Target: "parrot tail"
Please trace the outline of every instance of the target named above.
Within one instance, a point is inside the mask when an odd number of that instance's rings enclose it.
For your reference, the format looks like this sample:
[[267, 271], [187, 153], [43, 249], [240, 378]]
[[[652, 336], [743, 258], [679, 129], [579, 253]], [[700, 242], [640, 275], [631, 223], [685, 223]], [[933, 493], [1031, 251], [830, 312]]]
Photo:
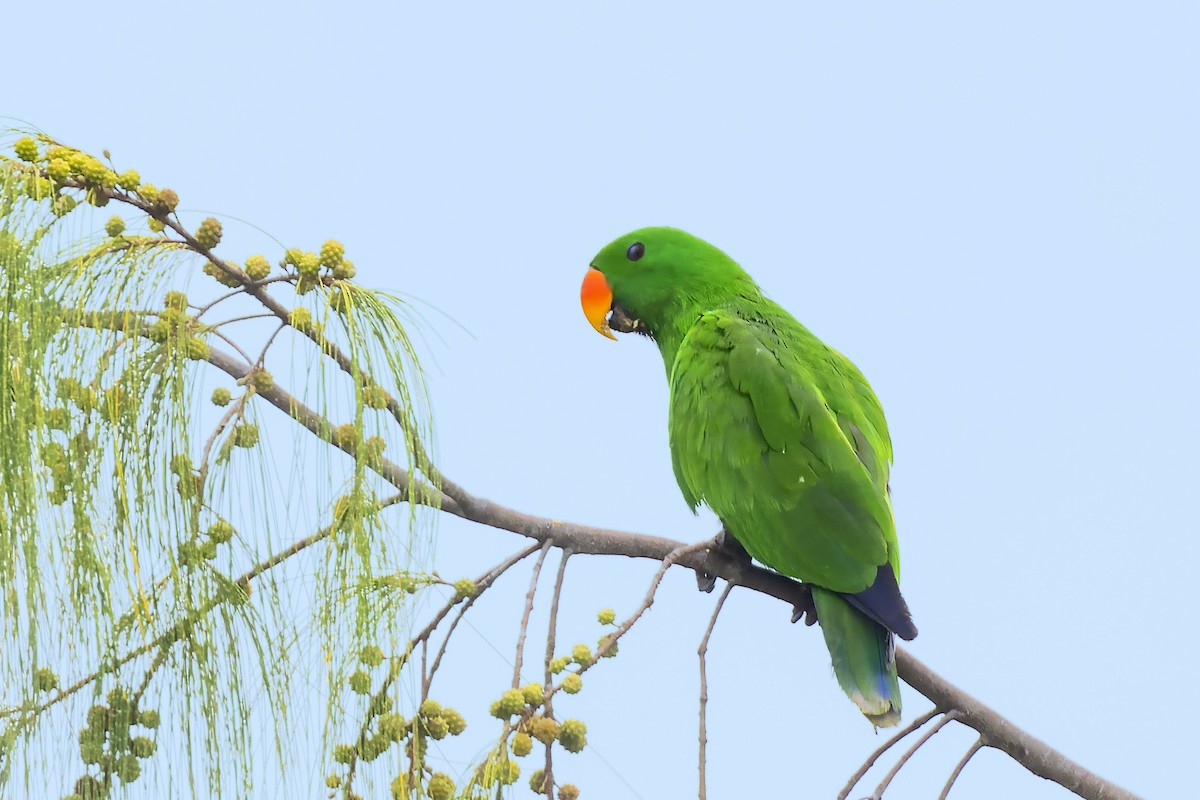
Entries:
[[835, 675], [842, 689], [876, 727], [890, 727], [900, 722], [901, 700], [893, 634], [852, 607], [837, 593], [814, 586], [812, 592], [818, 619], [830, 654]]

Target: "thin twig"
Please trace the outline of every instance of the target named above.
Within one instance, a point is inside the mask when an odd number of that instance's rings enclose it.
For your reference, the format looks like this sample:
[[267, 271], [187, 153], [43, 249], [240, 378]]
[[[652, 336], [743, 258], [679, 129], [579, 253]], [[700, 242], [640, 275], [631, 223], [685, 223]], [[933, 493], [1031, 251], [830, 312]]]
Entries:
[[958, 717], [957, 711], [950, 710], [916, 741], [900, 758], [884, 777], [871, 796], [872, 800], [880, 800], [882, 796], [892, 781], [913, 755], [944, 726]]
[[[553, 683], [553, 675], [551, 668], [556, 644], [557, 626], [557, 618], [567, 562], [572, 553], [569, 549], [563, 549], [553, 591], [549, 614], [546, 648], [544, 662], [544, 678], [543, 687], [550, 687]], [[545, 757], [543, 786], [552, 792], [554, 787], [552, 749], [553, 741], [545, 744]], [[553, 720], [554, 714], [552, 696], [546, 693], [544, 701], [544, 715]]]
[[898, 742], [927, 723], [931, 719], [941, 713], [941, 710], [935, 707], [917, 718], [904, 728], [898, 731], [867, 757], [861, 766], [850, 778], [845, 786], [837, 796], [837, 800], [846, 800], [857, 784], [867, 773], [879, 758]]
[[938, 800], [946, 800], [950, 791], [956, 780], [967, 764], [970, 760], [984, 745], [982, 738], [977, 738], [975, 741], [956, 765], [950, 775], [946, 783], [938, 797]]
[[205, 330], [210, 331], [214, 331], [218, 328], [233, 323], [257, 319], [270, 318], [277, 318], [275, 314], [267, 312], [244, 315], [225, 319], [218, 322], [206, 325]]
[[[474, 581], [475, 594], [463, 600], [453, 594], [424, 629], [408, 642], [402, 655], [393, 657], [388, 675], [374, 694], [366, 716], [361, 724], [357, 741], [364, 741], [371, 722], [375, 717], [374, 709], [379, 706], [379, 700], [386, 696], [401, 670], [418, 644], [422, 647], [422, 687], [419, 705], [427, 699], [432, 679], [437, 670], [450, 637], [468, 607], [508, 569], [538, 549], [538, 545], [533, 545], [515, 554], [486, 572]], [[428, 640], [453, 607], [462, 604], [446, 635], [431, 667], [426, 670]], [[358, 751], [356, 747], [349, 763], [344, 783], [348, 790], [354, 779], [358, 762]], [[420, 725], [414, 731], [414, 736], [421, 736]]]
[[[427, 676], [428, 683], [423, 686], [423, 697], [428, 697], [429, 685], [439, 666], [448, 643], [450, 635], [467, 609], [475, 602], [478, 597], [509, 569], [539, 549], [542, 545], [535, 543], [514, 554], [490, 570], [475, 581], [475, 594], [464, 601], [458, 615], [451, 625], [441, 645]], [[448, 612], [450, 607], [445, 607], [431, 622], [427, 629], [430, 635]]]
[[[582, 674], [595, 666], [604, 655], [608, 653], [654, 603], [657, 591], [667, 571], [681, 558], [709, 547], [711, 542], [705, 541], [688, 545], [681, 545], [667, 554], [651, 582], [643, 601], [633, 614], [619, 625], [616, 631], [604, 637], [590, 661], [579, 666], [575, 674]], [[545, 691], [546, 697], [550, 697], [562, 687], [558, 686], [548, 686]]]
[[231, 339], [218, 329], [208, 328], [204, 332], [210, 333], [223, 341], [235, 350], [248, 364], [252, 363], [249, 355]]
[[265, 342], [255, 363], [255, 366], [260, 368], [264, 365], [266, 353], [280, 332], [291, 326], [281, 323], [271, 334]]
[[700, 680], [699, 713], [699, 787], [698, 794], [699, 800], [707, 800], [706, 785], [707, 734], [706, 709], [708, 698], [706, 666], [706, 657], [710, 638], [721, 610], [734, 585], [728, 582], [717, 602], [706, 630], [698, 648]]
[[538, 582], [542, 566], [552, 544], [552, 540], [547, 540], [544, 544], [532, 571], [529, 588], [526, 597], [524, 611], [521, 620], [514, 661], [514, 670], [512, 682], [512, 689], [519, 689], [520, 683], [524, 649], [529, 620], [533, 607]]

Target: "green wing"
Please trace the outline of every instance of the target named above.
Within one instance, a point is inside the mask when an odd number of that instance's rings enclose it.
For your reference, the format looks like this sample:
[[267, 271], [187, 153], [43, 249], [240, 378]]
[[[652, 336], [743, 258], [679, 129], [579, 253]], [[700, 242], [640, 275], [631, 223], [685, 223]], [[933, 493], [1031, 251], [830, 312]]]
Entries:
[[882, 411], [863, 375], [845, 358], [829, 348], [776, 305], [767, 300], [750, 321], [729, 310], [708, 311], [692, 327], [677, 352], [671, 376], [669, 431], [675, 476], [689, 504], [707, 503], [754, 558], [782, 573], [843, 593], [863, 592], [875, 580], [878, 567], [888, 562], [899, 576], [898, 551], [887, 486], [891, 448]]

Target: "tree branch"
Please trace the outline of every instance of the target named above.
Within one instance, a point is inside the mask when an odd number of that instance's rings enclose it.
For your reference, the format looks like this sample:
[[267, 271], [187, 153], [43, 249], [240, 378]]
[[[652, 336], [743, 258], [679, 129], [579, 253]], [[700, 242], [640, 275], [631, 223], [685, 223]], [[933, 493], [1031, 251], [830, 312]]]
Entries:
[[[676, 564], [779, 599], [800, 610], [809, 603], [808, 587], [783, 575], [735, 559], [718, 550], [688, 544], [660, 536], [644, 535], [565, 522], [520, 512], [476, 496], [436, 472], [431, 476], [442, 489], [429, 485], [390, 460], [382, 459], [371, 467], [403, 494], [405, 499], [449, 513], [464, 519], [531, 538], [579, 554], [616, 555]], [[946, 680], [903, 649], [897, 647], [896, 655], [899, 677], [945, 712], [957, 711], [957, 721], [978, 732], [984, 745], [1001, 750], [1034, 774], [1054, 782], [1088, 800], [1136, 800], [1137, 796], [1097, 775], [1035, 737]], [[353, 455], [352, 451], [337, 444], [330, 421], [276, 384], [258, 394], [323, 440]], [[207, 361], [238, 380], [246, 376], [253, 367], [215, 348], [210, 348]], [[78, 323], [90, 327], [129, 328], [124, 315], [98, 313], [82, 316]]]

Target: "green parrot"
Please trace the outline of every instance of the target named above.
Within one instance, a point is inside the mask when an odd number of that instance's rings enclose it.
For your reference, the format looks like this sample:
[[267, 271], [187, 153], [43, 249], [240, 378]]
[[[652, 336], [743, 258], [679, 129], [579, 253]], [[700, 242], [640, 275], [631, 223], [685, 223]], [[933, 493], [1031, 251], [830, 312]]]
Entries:
[[918, 634], [898, 586], [899, 553], [888, 486], [892, 448], [882, 408], [862, 373], [845, 357], [822, 342], [780, 306], [765, 297], [751, 277], [720, 249], [683, 231], [662, 226], [639, 229], [611, 242], [598, 253], [584, 279], [580, 295], [585, 315], [596, 330], [614, 340], [613, 331], [642, 333], [658, 343], [669, 381], [669, 440], [675, 478], [693, 512], [704, 501], [723, 523], [722, 547], [810, 585], [815, 610], [839, 685], [875, 726], [893, 726], [900, 720], [901, 704], [893, 635], [910, 641]]

